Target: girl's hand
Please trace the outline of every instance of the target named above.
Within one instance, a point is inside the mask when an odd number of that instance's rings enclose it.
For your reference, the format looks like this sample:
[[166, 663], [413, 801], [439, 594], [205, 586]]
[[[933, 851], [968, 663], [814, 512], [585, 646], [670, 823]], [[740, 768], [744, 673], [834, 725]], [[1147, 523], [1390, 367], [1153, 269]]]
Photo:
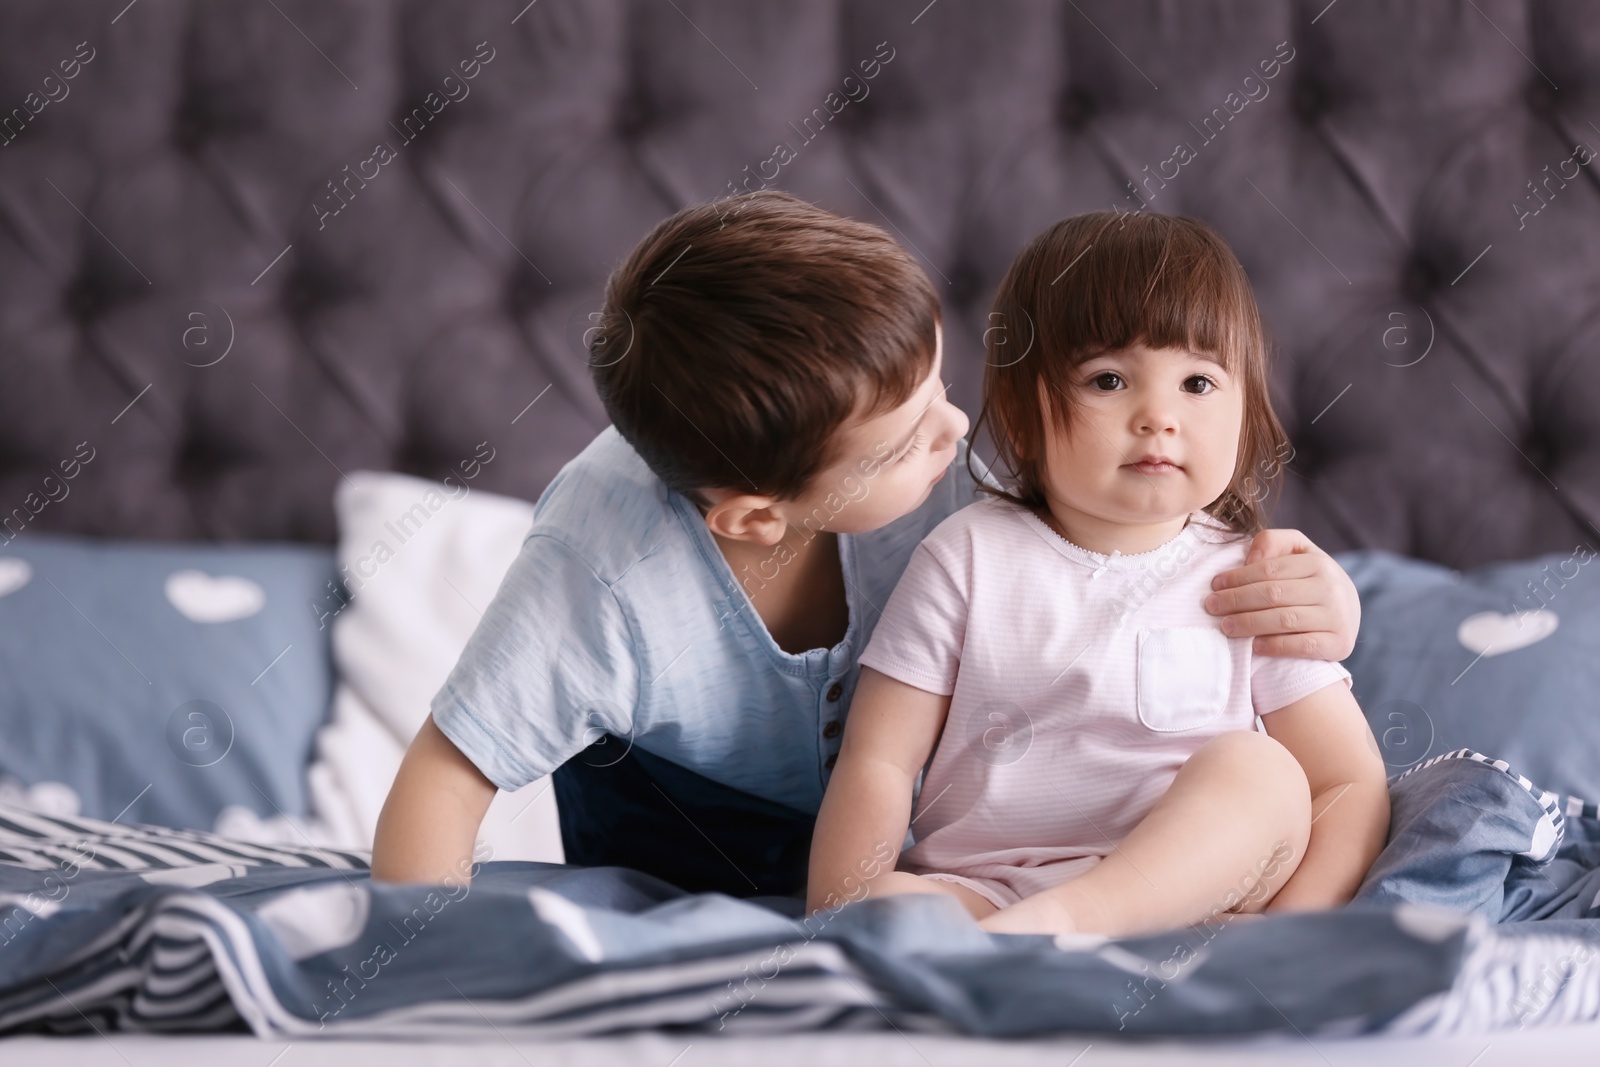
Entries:
[[1224, 616], [1223, 629], [1228, 636], [1256, 636], [1252, 651], [1259, 654], [1341, 661], [1353, 652], [1360, 621], [1360, 603], [1354, 585], [1339, 565], [1297, 529], [1266, 529], [1255, 535], [1244, 565], [1217, 575], [1205, 605], [1210, 614]]

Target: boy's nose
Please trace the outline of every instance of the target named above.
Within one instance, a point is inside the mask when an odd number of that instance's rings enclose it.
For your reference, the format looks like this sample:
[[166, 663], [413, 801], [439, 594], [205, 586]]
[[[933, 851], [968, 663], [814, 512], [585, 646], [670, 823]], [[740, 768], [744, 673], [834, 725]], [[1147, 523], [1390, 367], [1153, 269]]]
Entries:
[[941, 398], [940, 402], [945, 409], [945, 422], [946, 430], [941, 435], [937, 443], [940, 448], [948, 447], [967, 434], [970, 424], [969, 418], [963, 410]]

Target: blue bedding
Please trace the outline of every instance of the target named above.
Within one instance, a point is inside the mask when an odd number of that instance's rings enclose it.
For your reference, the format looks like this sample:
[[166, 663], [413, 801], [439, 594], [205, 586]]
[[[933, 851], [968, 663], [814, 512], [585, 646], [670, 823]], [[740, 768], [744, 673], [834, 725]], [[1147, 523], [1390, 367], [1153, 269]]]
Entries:
[[1432, 759], [1391, 780], [1391, 838], [1351, 905], [1333, 911], [1244, 919], [1118, 940], [988, 935], [945, 895], [870, 899], [802, 920], [796, 899], [689, 894], [633, 871], [485, 860], [469, 886], [372, 886], [363, 853], [247, 845], [203, 833], [58, 818], [0, 806], [0, 1031], [250, 1030], [266, 1038], [369, 1035], [459, 1036], [513, 1028], [524, 1035], [559, 1038], [666, 1025], [738, 1032], [883, 1027], [1014, 1037], [1080, 1031], [1156, 1034], [1327, 1033], [1464, 1033], [1586, 1020], [1600, 1015], [1600, 822], [1593, 805], [1540, 790], [1502, 763], [1463, 749]]

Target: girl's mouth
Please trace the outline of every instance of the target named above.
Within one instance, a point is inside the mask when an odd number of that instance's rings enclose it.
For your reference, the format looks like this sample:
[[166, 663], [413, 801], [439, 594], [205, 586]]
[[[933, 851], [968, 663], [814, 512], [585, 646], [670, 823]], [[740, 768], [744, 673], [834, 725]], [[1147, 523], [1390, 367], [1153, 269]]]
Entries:
[[1126, 465], [1143, 474], [1163, 474], [1178, 473], [1183, 470], [1180, 466], [1164, 461], [1159, 462], [1143, 462]]

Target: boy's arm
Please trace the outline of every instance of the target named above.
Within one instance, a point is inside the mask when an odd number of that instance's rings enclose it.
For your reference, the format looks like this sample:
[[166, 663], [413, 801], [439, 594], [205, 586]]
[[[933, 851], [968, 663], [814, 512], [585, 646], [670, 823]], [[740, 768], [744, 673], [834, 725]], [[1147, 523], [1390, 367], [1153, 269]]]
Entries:
[[1261, 717], [1267, 733], [1290, 750], [1304, 769], [1310, 787], [1312, 826], [1306, 852], [1298, 868], [1264, 909], [1269, 912], [1330, 908], [1349, 902], [1386, 842], [1390, 812], [1386, 768], [1360, 707], [1345, 684], [1333, 684]]
[[371, 875], [374, 882], [424, 883], [439, 884], [451, 879], [469, 882], [476, 834], [498, 788], [437, 728], [430, 713], [408, 749], [381, 812], [376, 829]]
[[849, 711], [839, 757], [822, 802], [813, 836], [808, 877], [807, 914], [843, 901], [860, 899], [863, 884], [882, 871], [894, 869], [909, 823], [914, 783], [939, 737], [951, 699], [913, 687], [865, 666]]
[[1337, 562], [1298, 530], [1265, 529], [1255, 536], [1244, 565], [1221, 573], [1212, 580], [1213, 591], [1204, 602], [1210, 614], [1224, 616], [1223, 631], [1228, 636], [1257, 636], [1253, 649], [1255, 654], [1341, 661], [1354, 651], [1362, 608], [1353, 583]]

